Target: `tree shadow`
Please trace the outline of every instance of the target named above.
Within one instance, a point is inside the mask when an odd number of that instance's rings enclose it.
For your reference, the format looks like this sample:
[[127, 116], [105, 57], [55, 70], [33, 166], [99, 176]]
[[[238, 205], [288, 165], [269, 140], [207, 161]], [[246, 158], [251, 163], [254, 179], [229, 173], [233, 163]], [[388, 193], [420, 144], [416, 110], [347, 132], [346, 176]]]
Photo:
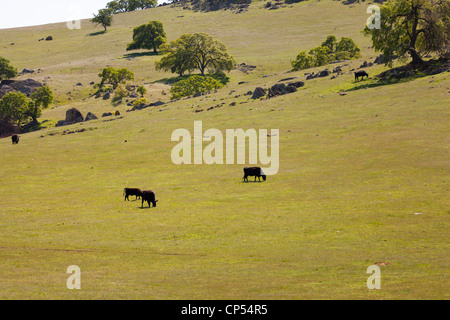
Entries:
[[123, 59], [132, 59], [140, 57], [152, 56], [156, 56], [161, 55], [163, 54], [159, 52], [147, 51], [145, 52], [137, 52], [125, 54], [123, 55]]
[[103, 30], [103, 31], [94, 32], [87, 35], [88, 36], [96, 36], [101, 35], [106, 33], [107, 32]]
[[162, 83], [167, 85], [171, 85], [175, 84], [180, 81], [184, 80], [190, 77], [190, 75], [185, 75], [181, 76], [177, 76], [166, 78], [160, 79], [153, 82], [154, 83]]

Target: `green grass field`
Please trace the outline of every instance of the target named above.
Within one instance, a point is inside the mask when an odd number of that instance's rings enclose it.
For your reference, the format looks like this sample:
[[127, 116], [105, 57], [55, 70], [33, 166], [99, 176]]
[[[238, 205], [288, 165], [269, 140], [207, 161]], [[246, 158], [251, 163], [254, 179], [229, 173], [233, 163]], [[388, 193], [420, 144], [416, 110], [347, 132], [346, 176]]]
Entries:
[[[0, 31], [0, 54], [21, 70], [26, 67], [43, 70], [31, 78], [48, 83], [55, 93], [57, 103], [43, 113], [42, 119], [53, 123], [64, 118], [66, 110], [76, 106], [84, 115], [90, 111], [100, 117], [103, 112], [119, 110], [124, 118], [106, 118], [66, 127], [52, 128], [21, 135], [20, 144], [12, 146], [10, 138], [0, 139], [0, 299], [427, 299], [449, 299], [449, 162], [450, 84], [448, 72], [401, 83], [351, 91], [357, 85], [350, 70], [378, 56], [361, 32], [368, 17], [365, 5], [346, 6], [336, 1], [306, 1], [290, 7], [270, 11], [262, 8], [265, 2], [255, 2], [248, 13], [237, 14], [225, 11], [201, 13], [166, 7], [116, 15], [108, 33], [95, 35], [100, 29], [83, 20], [81, 30], [68, 30], [65, 23]], [[94, 91], [88, 82], [98, 82], [98, 72], [107, 65], [125, 67], [136, 73], [136, 84], [146, 85], [148, 101], [167, 100], [170, 86], [159, 81], [175, 75], [154, 71], [154, 62], [161, 57], [125, 52], [134, 27], [152, 20], [162, 20], [170, 41], [187, 32], [208, 32], [226, 44], [238, 63], [254, 64], [258, 68], [248, 74], [233, 69], [229, 84], [216, 93], [128, 113], [125, 103], [114, 108], [109, 101], [89, 97]], [[195, 120], [203, 120], [203, 129], [280, 129], [280, 171], [263, 183], [242, 183], [243, 165], [173, 165], [171, 133], [181, 127], [192, 132]], [[329, 35], [352, 37], [361, 49], [363, 58], [343, 63], [345, 74], [331, 81], [330, 77], [308, 80], [298, 92], [266, 100], [253, 100], [243, 94], [258, 86], [269, 87], [285, 77], [305, 78], [305, 71], [289, 72], [291, 60], [302, 50], [308, 50], [320, 44]], [[142, 209], [140, 201], [124, 202], [122, 193], [125, 186], [155, 190], [159, 207]], [[68, 290], [66, 268], [72, 264], [81, 267], [82, 290]], [[381, 290], [368, 290], [366, 269], [377, 263], [381, 269]], [[383, 65], [364, 69], [372, 76], [386, 69]], [[81, 133], [62, 135], [63, 131], [84, 129]], [[50, 34], [56, 40], [37, 42]], [[224, 103], [222, 108], [206, 111], [209, 107]], [[348, 90], [348, 95], [340, 96], [340, 90]]]

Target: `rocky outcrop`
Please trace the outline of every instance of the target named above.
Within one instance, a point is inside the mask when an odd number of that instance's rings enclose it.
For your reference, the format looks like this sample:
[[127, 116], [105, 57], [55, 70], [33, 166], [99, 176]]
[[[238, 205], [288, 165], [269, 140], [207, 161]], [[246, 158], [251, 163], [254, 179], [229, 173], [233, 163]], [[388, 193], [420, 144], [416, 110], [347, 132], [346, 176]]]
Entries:
[[17, 91], [29, 96], [35, 91], [44, 85], [32, 79], [28, 79], [26, 80], [19, 81], [13, 80], [3, 80], [0, 84], [0, 98], [1, 98], [6, 94], [10, 92], [14, 92]]

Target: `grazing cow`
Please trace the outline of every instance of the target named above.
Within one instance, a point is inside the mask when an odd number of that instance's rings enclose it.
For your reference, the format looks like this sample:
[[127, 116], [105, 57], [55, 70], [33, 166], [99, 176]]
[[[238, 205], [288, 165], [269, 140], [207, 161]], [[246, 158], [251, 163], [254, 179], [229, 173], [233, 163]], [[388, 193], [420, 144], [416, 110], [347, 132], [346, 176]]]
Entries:
[[367, 72], [363, 71], [359, 71], [355, 72], [355, 81], [360, 79], [359, 78], [360, 76], [362, 81], [364, 78], [365, 75], [368, 79], [369, 76]]
[[140, 189], [134, 188], [125, 188], [124, 191], [125, 200], [124, 201], [128, 200], [129, 202], [129, 195], [136, 196], [136, 200], [140, 197], [142, 193]]
[[10, 138], [12, 138], [12, 144], [18, 144], [19, 142], [19, 137], [18, 135], [14, 135]]
[[156, 200], [155, 194], [153, 191], [149, 190], [144, 190], [146, 191], [142, 191], [141, 195], [142, 199], [142, 209], [144, 206], [144, 202], [148, 202], [150, 208], [152, 203], [154, 208], [155, 206], [156, 208], [156, 202], [157, 204], [158, 200]]
[[244, 176], [243, 180], [247, 182], [248, 182], [248, 177], [250, 176], [254, 176], [255, 178], [255, 183], [257, 178], [261, 181], [261, 176], [263, 179], [263, 181], [266, 181], [266, 176], [260, 167], [252, 167], [250, 168], [244, 168]]

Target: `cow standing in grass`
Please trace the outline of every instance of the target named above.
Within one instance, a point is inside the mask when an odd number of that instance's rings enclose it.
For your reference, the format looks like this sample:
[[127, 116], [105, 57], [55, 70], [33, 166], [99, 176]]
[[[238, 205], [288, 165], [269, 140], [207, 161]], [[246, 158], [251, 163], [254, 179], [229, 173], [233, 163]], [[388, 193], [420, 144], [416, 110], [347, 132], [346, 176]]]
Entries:
[[254, 176], [255, 178], [255, 183], [257, 178], [261, 181], [261, 176], [263, 179], [263, 181], [266, 181], [266, 176], [260, 167], [252, 167], [250, 168], [244, 168], [244, 176], [243, 180], [247, 182], [248, 182], [248, 177], [250, 176]]
[[134, 188], [125, 188], [124, 191], [125, 200], [123, 201], [129, 201], [129, 196], [136, 196], [136, 201], [140, 196], [141, 198], [142, 191], [140, 189]]
[[142, 191], [141, 195], [142, 199], [142, 209], [144, 206], [144, 202], [148, 202], [150, 208], [152, 203], [153, 207], [156, 207], [156, 202], [157, 204], [158, 200], [156, 200], [155, 194], [153, 191], [149, 190], [144, 190], [146, 191]]
[[12, 144], [18, 144], [19, 142], [19, 137], [18, 135], [14, 135], [10, 138], [12, 138]]
[[362, 81], [366, 75], [367, 79], [369, 76], [367, 72], [363, 71], [358, 71], [356, 72], [355, 73], [355, 81], [359, 80], [359, 78], [360, 76]]

